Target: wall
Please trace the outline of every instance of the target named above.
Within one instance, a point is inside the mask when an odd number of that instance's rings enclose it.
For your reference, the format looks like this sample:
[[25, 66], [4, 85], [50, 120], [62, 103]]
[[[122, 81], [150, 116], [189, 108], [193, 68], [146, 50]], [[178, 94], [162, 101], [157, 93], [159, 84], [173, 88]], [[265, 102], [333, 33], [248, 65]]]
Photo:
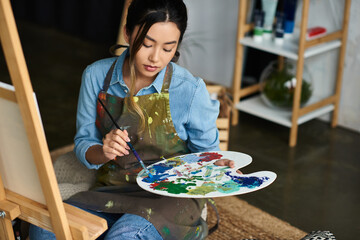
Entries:
[[[179, 64], [183, 65], [189, 69], [193, 74], [213, 82], [221, 84], [227, 87], [231, 87], [234, 65], [237, 13], [238, 1], [232, 0], [220, 1], [216, 0], [184, 0], [189, 9], [189, 26], [182, 45], [181, 54]], [[360, 23], [360, 1], [353, 0], [351, 8], [349, 31], [347, 46], [340, 105], [339, 125], [346, 128], [360, 132], [360, 94], [357, 93], [360, 91], [360, 49], [357, 44], [360, 42], [360, 28], [356, 25]], [[309, 71], [313, 79], [315, 89], [313, 94], [325, 96], [333, 93], [337, 66], [338, 50], [334, 50], [306, 60], [305, 66]], [[335, 31], [341, 29], [344, 5], [344, 0], [318, 0], [311, 1], [308, 27], [319, 25], [325, 26], [329, 32]], [[302, 1], [299, 1], [299, 6], [296, 14], [297, 22], [296, 27], [299, 27], [299, 20], [301, 16], [301, 9]], [[326, 115], [320, 119], [328, 121], [330, 115]]]
[[238, 0], [232, 0], [220, 1], [218, 0], [183, 0], [188, 8], [189, 21], [188, 28], [186, 32], [181, 46], [179, 64], [186, 66], [194, 75], [200, 76], [208, 81], [221, 83], [223, 85], [229, 87], [232, 83], [232, 79], [235, 53], [236, 33], [237, 12]]

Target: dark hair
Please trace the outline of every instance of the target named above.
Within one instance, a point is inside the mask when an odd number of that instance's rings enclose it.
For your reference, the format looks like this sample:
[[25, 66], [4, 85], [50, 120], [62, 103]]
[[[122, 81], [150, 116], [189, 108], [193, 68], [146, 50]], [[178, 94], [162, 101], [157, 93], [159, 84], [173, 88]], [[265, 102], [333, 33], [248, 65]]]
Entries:
[[136, 26], [139, 26], [139, 31], [134, 40], [132, 48], [130, 54], [134, 56], [141, 46], [149, 29], [150, 29], [153, 24], [160, 22], [172, 22], [176, 24], [180, 32], [179, 44], [181, 43], [183, 36], [187, 26], [187, 10], [183, 0], [133, 0], [130, 5], [128, 9], [126, 24], [126, 30], [128, 35], [131, 36]]
[[[130, 79], [131, 83], [130, 90], [128, 94], [128, 98], [125, 98], [125, 103], [129, 108], [129, 110], [137, 113], [140, 118], [140, 126], [139, 132], [143, 131], [145, 127], [145, 118], [141, 109], [134, 100], [133, 96], [135, 87], [136, 76], [134, 62], [134, 58], [141, 47], [148, 31], [154, 23], [165, 22], [171, 22], [175, 23], [179, 30], [180, 34], [178, 45], [179, 46], [183, 38], [183, 36], [187, 26], [187, 10], [183, 0], [133, 0], [129, 7], [126, 22], [126, 35], [131, 36], [136, 26], [139, 26], [139, 30], [132, 42], [129, 52]], [[179, 53], [176, 51], [174, 59], [179, 57]]]

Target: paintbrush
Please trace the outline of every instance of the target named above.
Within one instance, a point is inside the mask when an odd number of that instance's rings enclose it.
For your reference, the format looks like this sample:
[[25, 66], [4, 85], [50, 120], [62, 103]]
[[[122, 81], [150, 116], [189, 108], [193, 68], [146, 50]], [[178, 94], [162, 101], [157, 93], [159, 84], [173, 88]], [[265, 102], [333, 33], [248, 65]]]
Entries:
[[[140, 157], [130, 142], [126, 142], [135, 156], [136, 158], [139, 162], [150, 178], [152, 178], [153, 177], [149, 170], [147, 168], [144, 163], [141, 159]], [[100, 103], [112, 121], [115, 126], [119, 129], [122, 130], [120, 127], [113, 118], [109, 111], [108, 110], [100, 99], [99, 97], [98, 99], [99, 103]]]

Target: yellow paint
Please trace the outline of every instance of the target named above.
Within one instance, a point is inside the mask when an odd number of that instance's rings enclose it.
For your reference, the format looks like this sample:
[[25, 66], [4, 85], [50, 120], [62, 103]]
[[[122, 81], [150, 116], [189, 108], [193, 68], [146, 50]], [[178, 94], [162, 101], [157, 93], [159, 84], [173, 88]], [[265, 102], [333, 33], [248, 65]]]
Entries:
[[147, 215], [147, 220], [150, 220], [152, 212], [152, 209], [150, 208], [148, 209], [146, 209]]
[[155, 115], [159, 116], [158, 112], [155, 112]]
[[152, 209], [150, 208], [146, 210], [148, 215], [151, 215], [152, 213]]
[[152, 117], [149, 117], [148, 120], [148, 124], [151, 124], [153, 121]]
[[195, 232], [196, 236], [199, 236], [200, 232], [200, 227], [199, 226], [197, 227]]
[[112, 208], [114, 206], [114, 202], [110, 200], [111, 201], [108, 201], [106, 205], [105, 206], [105, 207], [110, 208]]
[[134, 102], [138, 102], [139, 98], [138, 100], [138, 97], [134, 96], [134, 98], [133, 96]]
[[129, 181], [129, 175], [125, 175], [125, 178], [128, 183]]

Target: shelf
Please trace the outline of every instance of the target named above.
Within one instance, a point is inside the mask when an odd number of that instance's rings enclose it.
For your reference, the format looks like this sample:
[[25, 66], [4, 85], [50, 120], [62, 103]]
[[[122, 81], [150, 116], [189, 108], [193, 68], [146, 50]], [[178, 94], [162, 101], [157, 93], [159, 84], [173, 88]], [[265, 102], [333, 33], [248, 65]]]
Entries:
[[[240, 0], [238, 10], [238, 32], [236, 40], [235, 66], [233, 80], [233, 99], [236, 109], [282, 125], [291, 128], [289, 139], [289, 146], [292, 147], [296, 146], [298, 130], [298, 125], [322, 115], [333, 111], [332, 118], [332, 126], [336, 126], [339, 112], [338, 109], [341, 89], [342, 71], [345, 59], [347, 35], [349, 27], [349, 20], [351, 4], [351, 0], [344, 0], [344, 11], [341, 29], [330, 33], [320, 38], [309, 41], [306, 40], [306, 35], [309, 17], [310, 0], [303, 0], [302, 5], [300, 22], [296, 24], [300, 27], [295, 29], [292, 38], [284, 39], [283, 45], [278, 45], [271, 39], [264, 39], [260, 42], [255, 42], [251, 36], [245, 36], [252, 28], [251, 24], [246, 22], [248, 13], [246, 10], [250, 1], [248, 0]], [[334, 95], [325, 98], [313, 96], [308, 103], [308, 108], [303, 109], [297, 106], [294, 112], [308, 113], [300, 117], [292, 114], [292, 109], [288, 111], [272, 108], [266, 105], [259, 96], [247, 98], [244, 98], [258, 92], [260, 85], [255, 85], [251, 88], [242, 89], [242, 84], [244, 61], [244, 51], [245, 47], [250, 47], [261, 51], [270, 53], [290, 59], [297, 62], [295, 63], [301, 72], [307, 59], [313, 56], [319, 55], [326, 58], [323, 53], [335, 50], [339, 51], [339, 59], [335, 86]], [[238, 111], [233, 111], [231, 123], [235, 126], [238, 122]], [[297, 89], [297, 97], [301, 96], [301, 90]], [[323, 4], [327, 4], [325, 0]], [[295, 117], [293, 122], [292, 117]], [[302, 47], [300, 48], [300, 42]], [[283, 60], [283, 58], [278, 59]]]
[[[253, 97], [240, 101], [236, 106], [237, 109], [255, 116], [266, 119], [279, 124], [290, 128], [292, 127], [291, 118], [291, 111], [284, 110], [272, 108], [266, 105], [262, 100], [260, 95]], [[330, 112], [334, 110], [334, 106], [335, 105], [332, 104], [319, 108], [313, 111], [298, 118], [298, 125], [299, 125], [322, 115]], [[311, 104], [320, 101], [322, 98], [314, 96], [309, 100], [308, 104]]]
[[[256, 42], [250, 37], [245, 37], [239, 41], [245, 46], [246, 46], [261, 50], [268, 52], [286, 57], [290, 59], [297, 60], [298, 58], [298, 42], [288, 39], [284, 39], [283, 45], [276, 45], [271, 39], [267, 40], [264, 39], [262, 42]], [[337, 48], [341, 46], [341, 40], [335, 40], [334, 41], [323, 43], [313, 47], [306, 49], [304, 53], [304, 57], [306, 58]]]

